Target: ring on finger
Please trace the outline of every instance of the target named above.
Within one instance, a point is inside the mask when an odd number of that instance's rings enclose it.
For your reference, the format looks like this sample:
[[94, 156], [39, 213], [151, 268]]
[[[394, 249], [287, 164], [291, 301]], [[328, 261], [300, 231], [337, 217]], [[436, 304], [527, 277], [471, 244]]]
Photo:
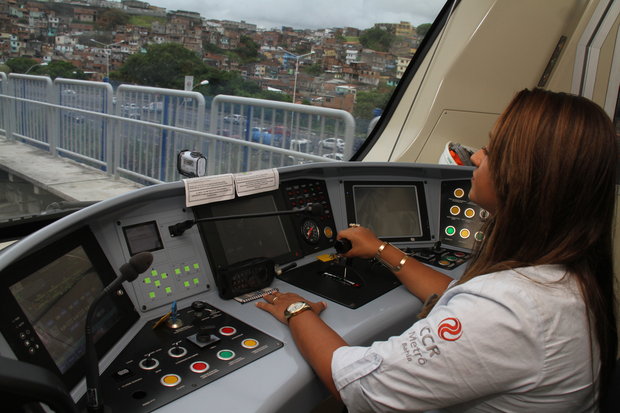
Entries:
[[274, 297], [271, 303], [274, 304], [275, 304], [276, 300], [280, 297], [275, 296]]

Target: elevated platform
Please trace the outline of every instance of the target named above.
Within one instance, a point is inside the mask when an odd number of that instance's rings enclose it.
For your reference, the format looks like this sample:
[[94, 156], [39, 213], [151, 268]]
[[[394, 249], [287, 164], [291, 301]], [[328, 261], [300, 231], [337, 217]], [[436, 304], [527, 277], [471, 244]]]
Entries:
[[31, 183], [35, 186], [68, 201], [97, 201], [117, 196], [141, 187], [141, 185], [122, 178], [115, 178], [102, 171], [73, 161], [65, 158], [54, 156], [48, 152], [20, 142], [7, 141], [4, 137], [0, 137], [0, 168], [5, 170], [9, 173]]

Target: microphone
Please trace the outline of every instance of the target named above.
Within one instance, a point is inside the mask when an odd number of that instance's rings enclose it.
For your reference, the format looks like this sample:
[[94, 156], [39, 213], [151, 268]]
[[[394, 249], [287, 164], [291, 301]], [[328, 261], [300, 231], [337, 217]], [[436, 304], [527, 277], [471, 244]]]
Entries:
[[263, 212], [259, 213], [224, 216], [202, 218], [195, 220], [188, 220], [172, 225], [168, 227], [169, 231], [171, 237], [180, 236], [188, 229], [189, 229], [198, 222], [205, 222], [223, 220], [264, 217], [295, 214], [308, 214], [314, 216], [321, 216], [324, 212], [324, 208], [322, 204], [318, 203], [313, 203], [301, 208], [292, 210]]
[[119, 269], [120, 275], [107, 286], [103, 290], [99, 296], [94, 300], [89, 309], [86, 317], [85, 326], [85, 338], [86, 382], [87, 388], [86, 393], [87, 409], [88, 413], [103, 412], [103, 402], [100, 393], [98, 361], [92, 331], [92, 320], [96, 310], [101, 300], [112, 291], [116, 290], [125, 281], [131, 282], [135, 280], [139, 274], [145, 272], [151, 265], [153, 261], [153, 255], [149, 252], [142, 252], [133, 256], [128, 263], [123, 264]]

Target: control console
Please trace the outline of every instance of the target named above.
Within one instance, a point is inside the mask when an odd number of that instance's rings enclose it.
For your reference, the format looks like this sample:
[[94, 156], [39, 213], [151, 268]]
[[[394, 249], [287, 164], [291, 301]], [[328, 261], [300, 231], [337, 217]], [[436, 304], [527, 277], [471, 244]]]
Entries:
[[191, 306], [180, 311], [176, 314], [170, 314], [149, 321], [100, 377], [104, 404], [114, 411], [149, 412], [158, 408], [230, 373], [282, 347], [283, 343], [216, 308], [202, 301], [195, 301]]

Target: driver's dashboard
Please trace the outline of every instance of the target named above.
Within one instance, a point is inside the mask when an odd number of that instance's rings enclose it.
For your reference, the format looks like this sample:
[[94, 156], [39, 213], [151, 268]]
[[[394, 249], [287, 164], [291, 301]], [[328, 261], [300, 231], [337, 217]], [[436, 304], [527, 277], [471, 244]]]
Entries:
[[[262, 287], [296, 292], [312, 301], [325, 300], [329, 306], [321, 317], [351, 345], [362, 345], [397, 334], [413, 323], [422, 303], [405, 290], [391, 272], [373, 260], [344, 261], [333, 256], [337, 233], [354, 222], [369, 227], [381, 238], [456, 279], [461, 274], [473, 245], [483, 237], [479, 230], [487, 213], [467, 200], [471, 168], [413, 164], [361, 163], [328, 163], [278, 169], [279, 185], [275, 190], [187, 208], [183, 182], [155, 185], [95, 204], [47, 226], [3, 252], [0, 258], [0, 292], [2, 303], [0, 354], [42, 365], [59, 375], [77, 401], [85, 394], [82, 333], [88, 304], [117, 274], [116, 270], [138, 253], [149, 251], [154, 262], [136, 279], [101, 304], [95, 327], [104, 403], [114, 411], [195, 410], [205, 404], [218, 411], [305, 411], [320, 401], [327, 394], [297, 350], [286, 327], [247, 301], [223, 298], [222, 278], [232, 282], [226, 285], [243, 293], [252, 283], [257, 265], [290, 268]], [[300, 209], [310, 204], [322, 206], [315, 214], [292, 214], [220, 220], [215, 218]], [[171, 227], [181, 222], [204, 219], [180, 234], [174, 234]]]

